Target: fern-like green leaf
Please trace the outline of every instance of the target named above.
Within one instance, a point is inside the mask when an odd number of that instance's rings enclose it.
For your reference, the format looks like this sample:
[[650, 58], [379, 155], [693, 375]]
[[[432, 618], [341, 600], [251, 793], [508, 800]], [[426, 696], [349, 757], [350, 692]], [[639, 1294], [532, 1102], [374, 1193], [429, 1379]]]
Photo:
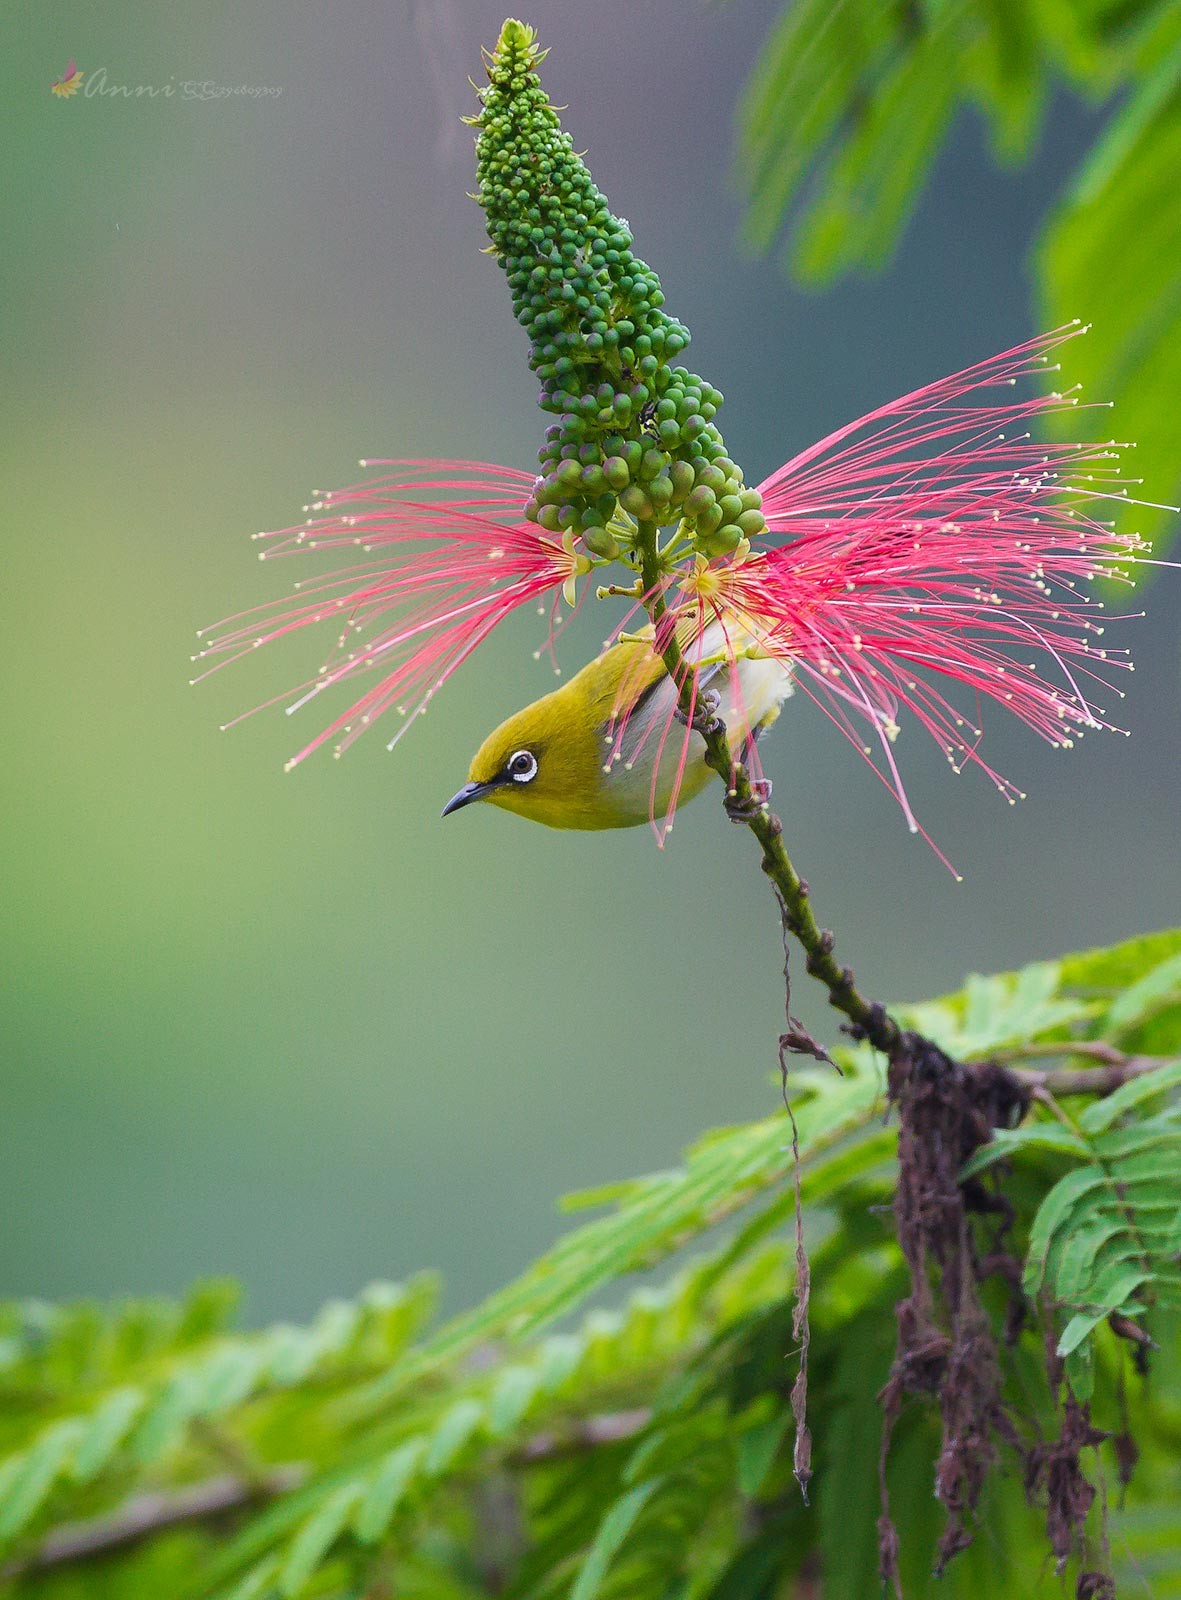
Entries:
[[285, 1600], [297, 1600], [304, 1592], [325, 1555], [344, 1529], [362, 1493], [362, 1485], [349, 1482], [333, 1491], [307, 1520], [295, 1537], [278, 1576], [278, 1590]]
[[374, 1475], [354, 1517], [354, 1529], [359, 1540], [367, 1544], [375, 1543], [385, 1534], [391, 1518], [420, 1467], [425, 1448], [424, 1440], [415, 1439], [392, 1451]]
[[594, 1541], [580, 1569], [569, 1600], [597, 1600], [611, 1564], [632, 1529], [644, 1506], [661, 1486], [660, 1478], [653, 1478], [636, 1485], [612, 1505], [604, 1517]]
[[1119, 995], [1110, 1007], [1107, 1018], [1107, 1032], [1118, 1038], [1131, 1031], [1147, 1017], [1173, 1003], [1181, 992], [1181, 952], [1153, 966]]

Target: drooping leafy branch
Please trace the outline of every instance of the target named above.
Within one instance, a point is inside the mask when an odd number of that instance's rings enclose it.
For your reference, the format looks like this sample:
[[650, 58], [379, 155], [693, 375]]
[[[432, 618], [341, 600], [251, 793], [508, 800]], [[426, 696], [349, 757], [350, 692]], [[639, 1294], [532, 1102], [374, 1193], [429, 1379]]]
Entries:
[[[791, 1249], [782, 1237], [792, 1211], [790, 1128], [784, 1113], [702, 1139], [679, 1169], [573, 1197], [602, 1213], [570, 1231], [515, 1283], [431, 1332], [429, 1281], [328, 1307], [310, 1327], [233, 1333], [225, 1289], [198, 1292], [186, 1306], [9, 1307], [3, 1321], [0, 1593], [39, 1600], [384, 1595], [406, 1591], [436, 1600], [495, 1595], [658, 1596], [677, 1583], [685, 1595], [770, 1600], [794, 1580], [823, 1574], [825, 1597], [859, 1599], [875, 1584], [877, 1473], [865, 1428], [891, 1367], [893, 1307], [909, 1280], [884, 1208], [896, 1185], [895, 1132], [883, 1124], [885, 1079], [871, 1051], [841, 1050], [842, 1077], [816, 1065], [791, 1072], [813, 1262], [811, 1404], [816, 1430], [814, 1510], [805, 1511], [791, 1477]], [[998, 1136], [974, 1181], [987, 1186], [1000, 1157], [1013, 1164], [1004, 1192], [1015, 1209], [1008, 1241], [1024, 1262], [1030, 1320], [1006, 1355], [1001, 1397], [1017, 1428], [1048, 1448], [1063, 1429], [1042, 1361], [1040, 1318], [1070, 1352], [1062, 1403], [1075, 1405], [1084, 1351], [1095, 1428], [1113, 1438], [1085, 1455], [1110, 1477], [1112, 1564], [1117, 1577], [1148, 1573], [1159, 1594], [1175, 1593], [1181, 1331], [1167, 1304], [1178, 1280], [1168, 1218], [1175, 1219], [1176, 1059], [1181, 1047], [1181, 932], [970, 982], [959, 995], [895, 1011], [974, 1072], [999, 1053], [1030, 1066], [1042, 1095], [1019, 1130]], [[1037, 1519], [1015, 1474], [995, 1479], [981, 1509], [981, 1537], [946, 1570], [939, 1593], [966, 1597], [999, 1580], [1015, 1595], [1040, 1593]], [[937, 1528], [930, 1488], [936, 1433], [921, 1412], [901, 1414], [887, 1471], [906, 1593], [926, 1593]], [[1127, 1085], [1104, 1098], [1058, 1098], [1053, 1085], [1086, 1071], [1106, 1085], [1116, 1057], [1140, 1063]], [[1113, 1199], [1100, 1179], [1072, 1199], [1069, 1185], [1131, 1149], [1147, 1171]], [[1149, 1248], [1152, 1271], [1114, 1282], [1106, 1263]], [[585, 1310], [588, 1299], [635, 1284], [635, 1274], [658, 1275], [611, 1310]], [[1123, 1318], [1146, 1330], [1158, 1345], [1144, 1378]], [[1116, 1483], [1131, 1465], [1133, 1435], [1142, 1457], [1120, 1510]], [[1043, 1502], [1056, 1457], [1044, 1456], [1030, 1492]]]

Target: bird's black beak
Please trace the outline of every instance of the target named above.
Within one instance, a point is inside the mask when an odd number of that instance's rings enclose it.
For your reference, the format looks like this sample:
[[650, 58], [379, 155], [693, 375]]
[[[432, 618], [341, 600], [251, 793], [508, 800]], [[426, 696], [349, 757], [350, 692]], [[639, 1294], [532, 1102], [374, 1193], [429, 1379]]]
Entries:
[[443, 809], [441, 816], [445, 817], [451, 813], [479, 799], [495, 787], [493, 782], [469, 782], [462, 787], [448, 802]]

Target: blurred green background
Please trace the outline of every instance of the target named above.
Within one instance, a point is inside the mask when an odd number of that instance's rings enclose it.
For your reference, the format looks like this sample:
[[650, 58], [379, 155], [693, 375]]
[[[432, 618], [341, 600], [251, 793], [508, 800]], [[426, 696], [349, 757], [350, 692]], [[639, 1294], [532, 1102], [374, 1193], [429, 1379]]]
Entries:
[[[430, 1264], [443, 1269], [451, 1304], [473, 1300], [552, 1238], [561, 1190], [669, 1163], [695, 1131], [767, 1109], [782, 1001], [773, 910], [749, 845], [706, 804], [688, 810], [663, 854], [646, 833], [562, 837], [484, 808], [438, 820], [486, 728], [553, 681], [532, 658], [535, 617], [510, 624], [392, 756], [378, 737], [284, 777], [282, 763], [314, 726], [273, 712], [223, 736], [218, 723], [300, 676], [305, 654], [256, 660], [191, 690], [192, 630], [273, 593], [280, 570], [257, 565], [249, 533], [295, 520], [310, 489], [351, 482], [362, 454], [456, 454], [531, 466], [541, 431], [525, 349], [474, 207], [467, 78], [502, 21], [501, 3], [362, 3], [341, 11], [299, 0], [182, 10], [66, 3], [9, 12], [4, 56], [3, 477], [6, 490], [2, 1024], [0, 1175], [2, 1293], [51, 1296], [177, 1289], [197, 1273], [230, 1272], [248, 1284], [251, 1316], [303, 1315], [326, 1296]], [[960, 123], [889, 273], [812, 297], [737, 246], [741, 203], [732, 181], [734, 106], [777, 5], [604, 0], [591, 9], [535, 0], [554, 99], [694, 337], [695, 366], [726, 391], [725, 437], [755, 480], [815, 435], [893, 395], [1030, 334], [1027, 242], [1093, 127], [1089, 112], [1063, 98], [1030, 170], [999, 176], [970, 117]], [[1147, 594], [1150, 620], [1128, 625], [1139, 666], [1122, 713], [1133, 738], [1095, 738], [1065, 757], [993, 719], [992, 760], [1031, 793], [1019, 809], [907, 738], [912, 798], [967, 882], [953, 883], [854, 755], [810, 706], [792, 705], [765, 756], [795, 856], [866, 987], [885, 996], [918, 997], [989, 969], [1177, 920], [1178, 589], [1166, 576]], [[48, 89], [70, 59], [121, 84], [197, 80], [282, 87], [275, 100], [54, 100]], [[606, 628], [601, 614], [567, 642], [575, 666]], [[799, 1009], [828, 1038], [833, 1025], [799, 986]]]

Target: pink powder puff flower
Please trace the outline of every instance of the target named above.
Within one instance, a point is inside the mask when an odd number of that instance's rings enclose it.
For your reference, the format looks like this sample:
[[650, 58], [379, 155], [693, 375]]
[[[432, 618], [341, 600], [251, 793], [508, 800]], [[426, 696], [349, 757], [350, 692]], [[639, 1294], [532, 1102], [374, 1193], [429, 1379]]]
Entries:
[[[265, 604], [202, 631], [203, 647], [194, 659], [210, 663], [194, 682], [264, 645], [319, 624], [331, 625], [335, 641], [315, 676], [294, 689], [289, 714], [338, 686], [376, 679], [286, 764], [289, 771], [326, 742], [335, 739], [338, 756], [391, 706], [407, 719], [388, 744], [390, 749], [453, 673], [510, 613], [529, 603], [550, 601], [552, 639], [559, 591], [573, 607], [575, 581], [592, 566], [571, 535], [551, 535], [523, 518], [523, 507], [535, 481], [529, 473], [484, 463], [440, 460], [364, 461], [363, 466], [391, 469], [386, 474], [323, 496], [304, 510], [315, 514], [301, 525], [254, 536], [267, 544], [259, 559], [270, 560], [307, 551], [346, 550], [353, 559], [344, 567], [295, 582], [297, 595]], [[243, 717], [288, 698], [286, 693], [268, 700]]]
[[[770, 655], [790, 669], [797, 685], [827, 713], [897, 796], [912, 831], [919, 831], [894, 755], [902, 714], [908, 711], [935, 740], [955, 770], [979, 766], [1011, 802], [1023, 795], [980, 756], [983, 699], [993, 700], [1055, 746], [1068, 747], [1087, 730], [1113, 727], [1096, 697], [1116, 691], [1107, 679], [1113, 670], [1132, 670], [1126, 652], [1101, 646], [1103, 602], [1082, 591], [1094, 579], [1131, 583], [1128, 567], [1143, 560], [1147, 546], [1135, 534], [1116, 531], [1108, 512], [1127, 504], [1133, 480], [1121, 477], [1119, 444], [1048, 443], [1033, 438], [1029, 426], [1036, 418], [1078, 406], [1075, 394], [1058, 392], [1022, 399], [1003, 394], [1023, 377], [1045, 373], [1050, 352], [1083, 329], [1071, 324], [886, 404], [802, 451], [759, 485], [769, 529], [789, 541], [686, 572], [677, 609], [694, 616], [697, 631], [720, 622], [731, 654]], [[955, 688], [967, 691], [967, 705], [955, 705]]]

